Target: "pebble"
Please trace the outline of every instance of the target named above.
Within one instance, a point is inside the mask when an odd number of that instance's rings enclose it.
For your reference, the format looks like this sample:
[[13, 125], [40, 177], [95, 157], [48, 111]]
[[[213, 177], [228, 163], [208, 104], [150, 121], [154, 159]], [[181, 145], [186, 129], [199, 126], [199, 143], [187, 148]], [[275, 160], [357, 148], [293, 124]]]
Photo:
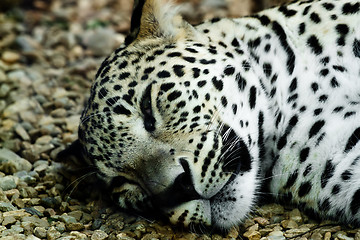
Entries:
[[16, 221], [15, 217], [11, 216], [8, 216], [4, 217], [4, 218], [2, 222], [2, 225], [5, 226], [14, 224], [17, 220]]
[[0, 202], [0, 211], [3, 212], [13, 211], [17, 210], [17, 208], [13, 206], [10, 202]]
[[41, 227], [35, 227], [34, 231], [34, 235], [37, 237], [42, 238], [46, 238], [47, 236], [47, 232], [45, 228]]
[[53, 226], [49, 228], [47, 232], [47, 239], [49, 240], [53, 240], [58, 239], [61, 235], [61, 233]]
[[4, 51], [1, 57], [3, 61], [5, 61], [7, 63], [12, 64], [18, 61], [19, 61], [20, 57], [20, 55], [18, 53], [10, 51]]
[[27, 160], [21, 157], [12, 151], [8, 149], [4, 148], [0, 148], [0, 171], [1, 171], [7, 174], [12, 174], [19, 171], [30, 171], [32, 167], [31, 163]]
[[15, 177], [10, 175], [4, 177], [0, 177], [0, 188], [4, 191], [10, 190], [11, 189], [15, 189], [17, 185], [17, 183], [15, 183], [19, 180]]
[[91, 240], [103, 240], [107, 238], [108, 237], [108, 233], [107, 235], [104, 231], [99, 230], [95, 230], [91, 237]]

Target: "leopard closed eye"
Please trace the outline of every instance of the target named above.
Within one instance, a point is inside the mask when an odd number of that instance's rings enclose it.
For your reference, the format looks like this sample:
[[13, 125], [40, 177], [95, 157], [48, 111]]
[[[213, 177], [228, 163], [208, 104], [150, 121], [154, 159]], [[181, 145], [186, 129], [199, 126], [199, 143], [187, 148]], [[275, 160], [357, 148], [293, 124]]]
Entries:
[[285, 200], [313, 212], [324, 219], [334, 219], [343, 223], [360, 224], [360, 12], [360, 2], [349, 0], [338, 1], [330, 0], [298, 1], [260, 12], [252, 16], [235, 19], [214, 19], [193, 27], [183, 20], [172, 5], [162, 0], [137, 1], [132, 21], [132, 31], [122, 46], [103, 61], [91, 89], [91, 96], [82, 114], [77, 143], [82, 147], [87, 163], [96, 167], [100, 178], [113, 187], [113, 199], [120, 207], [141, 212], [158, 208], [172, 223], [187, 226], [191, 224], [209, 225], [225, 229], [242, 222], [254, 208], [261, 194], [267, 192], [276, 200]]

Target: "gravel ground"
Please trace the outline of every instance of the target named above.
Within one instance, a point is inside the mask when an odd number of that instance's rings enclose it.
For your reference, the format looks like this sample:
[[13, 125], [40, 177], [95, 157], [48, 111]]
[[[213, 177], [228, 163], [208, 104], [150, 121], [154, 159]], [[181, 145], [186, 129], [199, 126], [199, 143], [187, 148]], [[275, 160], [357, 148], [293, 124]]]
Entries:
[[[310, 219], [298, 210], [275, 204], [264, 205], [239, 227], [231, 229], [227, 234], [195, 234], [188, 230], [180, 230], [161, 222], [123, 213], [112, 207], [110, 203], [100, 191], [93, 191], [97, 184], [92, 181], [92, 173], [84, 175], [85, 169], [78, 166], [69, 166], [65, 169], [63, 164], [54, 161], [56, 155], [68, 144], [75, 140], [80, 114], [88, 94], [88, 90], [97, 68], [105, 57], [122, 42], [129, 27], [131, 5], [128, 0], [100, 0], [96, 1], [82, 0], [53, 0], [51, 5], [46, 1], [37, 0], [26, 10], [13, 8], [0, 15], [0, 239], [90, 239], [94, 240], [109, 239], [233, 239], [339, 239], [344, 240], [351, 239], [360, 240], [360, 229], [355, 229], [350, 226], [340, 226], [330, 222], [318, 222]], [[196, 4], [185, 3], [184, 13], [195, 11], [199, 14], [186, 16], [193, 23], [205, 18], [249, 13], [249, 5], [243, 5], [241, 11], [227, 10], [226, 5], [211, 0], [213, 7], [204, 6], [195, 0]], [[233, 7], [237, 1], [228, 1]]]

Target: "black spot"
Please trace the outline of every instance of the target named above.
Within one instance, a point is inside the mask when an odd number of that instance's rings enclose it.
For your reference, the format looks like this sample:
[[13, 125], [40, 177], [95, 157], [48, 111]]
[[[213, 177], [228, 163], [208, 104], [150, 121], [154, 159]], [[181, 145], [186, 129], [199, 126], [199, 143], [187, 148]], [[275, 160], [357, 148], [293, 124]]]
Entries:
[[321, 95], [319, 98], [319, 102], [324, 103], [327, 101], [328, 97], [327, 95]]
[[310, 164], [308, 165], [307, 165], [303, 173], [303, 175], [304, 177], [308, 175], [312, 170], [312, 165]]
[[338, 24], [337, 26], [336, 24], [336, 28], [335, 26], [337, 32], [341, 35], [345, 35], [348, 34], [349, 31], [349, 27], [345, 24]]
[[287, 60], [286, 65], [287, 63], [287, 69], [290, 75], [291, 74], [292, 74], [295, 67], [295, 58], [296, 58], [294, 53], [287, 41], [287, 36], [284, 30], [281, 26], [280, 24], [275, 21], [274, 20], [272, 28], [275, 33], [278, 37], [283, 48], [286, 52], [288, 56], [287, 55]]
[[344, 115], [344, 119], [349, 118], [349, 117], [354, 115], [357, 113], [353, 111], [349, 111], [351, 112], [346, 112]]
[[167, 98], [169, 101], [173, 101], [181, 96], [182, 92], [180, 91], [173, 91], [173, 92], [169, 94]]
[[240, 45], [237, 39], [235, 38], [234, 38], [231, 43], [231, 45], [235, 47], [239, 47]]
[[175, 85], [175, 83], [171, 82], [169, 83], [165, 83], [161, 84], [160, 88], [161, 90], [166, 92], [167, 91], [174, 87]]
[[193, 53], [197, 53], [199, 52], [195, 49], [188, 47], [184, 49], [187, 51]]
[[286, 6], [282, 5], [284, 6], [280, 6], [278, 10], [282, 13], [287, 17], [291, 17], [295, 15], [297, 12], [294, 10], [286, 8], [288, 7]]
[[178, 75], [176, 76], [180, 77], [184, 76], [185, 73], [183, 69], [185, 67], [182, 65], [174, 65], [173, 68], [175, 75]]
[[171, 57], [178, 57], [182, 55], [180, 52], [173, 52], [171, 53], [170, 53], [166, 56]]
[[269, 18], [267, 16], [263, 15], [261, 16], [255, 15], [254, 17], [258, 18], [259, 19], [261, 24], [265, 26], [266, 26], [271, 22]]
[[225, 67], [224, 74], [228, 76], [230, 76], [234, 74], [235, 70], [235, 68], [229, 65]]
[[191, 63], [193, 63], [197, 60], [193, 57], [183, 57], [184, 60]]
[[293, 187], [293, 185], [297, 179], [298, 175], [298, 170], [295, 170], [289, 177], [284, 187], [284, 189], [289, 189], [292, 185]]
[[350, 208], [351, 211], [353, 215], [357, 214], [360, 208], [360, 200], [359, 202], [360, 196], [360, 189], [358, 189], [354, 194], [351, 201]]
[[354, 14], [358, 12], [360, 9], [360, 3], [358, 2], [353, 4], [349, 3], [346, 3], [344, 4], [342, 9], [342, 13], [346, 15], [350, 14]]
[[197, 106], [193, 108], [193, 112], [195, 113], [199, 113], [201, 109], [201, 106]]
[[253, 40], [249, 40], [248, 45], [250, 48], [257, 48], [261, 43], [261, 38], [259, 37]]
[[308, 38], [307, 43], [311, 48], [313, 53], [317, 54], [315, 55], [319, 55], [321, 54], [323, 50], [321, 45], [320, 44], [318, 38], [314, 35], [312, 35]]
[[232, 105], [233, 114], [236, 115], [237, 111], [237, 105], [235, 104]]
[[113, 108], [114, 113], [118, 114], [131, 115], [131, 112], [123, 106], [122, 105], [118, 105]]
[[349, 170], [345, 170], [347, 171], [344, 171], [341, 175], [342, 180], [346, 181], [350, 179], [352, 175], [352, 174]]
[[327, 69], [323, 69], [320, 71], [320, 75], [322, 75], [324, 77], [328, 75], [329, 74], [329, 70]]
[[[289, 121], [288, 125], [285, 130], [285, 133], [280, 137], [278, 142], [277, 145], [278, 150], [280, 150], [286, 145], [287, 141], [287, 137], [298, 122], [298, 116], [296, 115], [294, 115]], [[281, 117], [280, 113], [276, 122], [276, 127], [280, 121]]]
[[154, 67], [149, 67], [144, 70], [144, 74], [148, 74], [152, 73], [155, 69]]
[[333, 68], [333, 69], [337, 71], [342, 72], [346, 71], [346, 69], [342, 66], [338, 65], [334, 65]]
[[106, 88], [102, 87], [99, 91], [98, 94], [98, 98], [101, 99], [105, 98], [108, 93], [108, 90]]
[[300, 187], [299, 188], [298, 196], [301, 197], [305, 196], [306, 195], [310, 192], [312, 187], [312, 183], [308, 181], [303, 183], [302, 183]]
[[331, 160], [327, 160], [324, 171], [321, 176], [321, 187], [324, 188], [325, 188], [327, 184], [329, 179], [333, 176], [335, 170], [335, 166], [332, 164]]
[[360, 127], [356, 129], [355, 130], [349, 138], [345, 147], [344, 152], [345, 153], [347, 153], [359, 142], [360, 138]]
[[314, 116], [316, 116], [320, 115], [323, 110], [322, 108], [318, 108], [314, 110]]
[[334, 195], [338, 194], [340, 192], [341, 188], [339, 184], [337, 184], [333, 186], [332, 193]]
[[264, 63], [263, 66], [263, 70], [265, 74], [265, 76], [269, 78], [271, 76], [272, 72], [272, 65], [269, 63]]
[[243, 78], [239, 72], [236, 76], [236, 78], [235, 78], [238, 83], [238, 87], [240, 91], [243, 91], [245, 88], [247, 84], [246, 79]]
[[128, 62], [126, 61], [124, 61], [118, 65], [118, 69], [122, 69], [126, 67], [128, 64]]
[[223, 84], [222, 80], [217, 80], [216, 76], [215, 78], [214, 76], [212, 79], [212, 82], [215, 87], [218, 91], [221, 91], [223, 88]]
[[335, 77], [333, 77], [330, 82], [331, 87], [335, 88], [340, 86], [338, 82]]
[[335, 6], [333, 5], [335, 4], [329, 3], [323, 3], [322, 5], [325, 9], [329, 11], [333, 10]]
[[201, 58], [200, 63], [206, 65], [211, 64], [215, 64], [216, 62], [216, 60], [214, 59], [208, 60], [206, 59], [202, 59]]
[[311, 7], [311, 5], [310, 5], [306, 7], [305, 8], [303, 12], [303, 16], [306, 16], [308, 13]]
[[355, 57], [360, 58], [360, 41], [356, 39], [355, 39], [353, 43], [353, 52], [355, 56]]
[[224, 107], [226, 107], [228, 103], [228, 102], [225, 96], [222, 96], [221, 98], [221, 102]]
[[157, 76], [160, 78], [169, 78], [171, 76], [169, 72], [165, 70], [158, 72]]
[[198, 78], [200, 75], [200, 71], [202, 71], [198, 68], [192, 68], [193, 74], [193, 78]]
[[297, 86], [297, 78], [294, 78], [291, 82], [290, 86], [289, 87], [289, 91], [290, 93], [296, 90]]
[[334, 108], [333, 112], [336, 113], [337, 113], [343, 110], [345, 108], [341, 106], [338, 107]]
[[313, 12], [313, 13], [310, 14], [310, 19], [315, 23], [320, 23], [321, 21], [321, 20], [318, 14]]
[[200, 88], [206, 85], [207, 81], [203, 80], [204, 81], [199, 81], [197, 84], [199, 88], [200, 86]]
[[298, 28], [298, 34], [301, 35], [305, 32], [305, 30], [306, 26], [304, 22], [300, 24]]
[[316, 122], [315, 122], [311, 128], [310, 127], [309, 135], [309, 139], [316, 135], [321, 129], [325, 124], [325, 121], [324, 120], [320, 120]]
[[118, 96], [110, 98], [109, 97], [106, 101], [106, 103], [108, 106], [112, 106], [116, 104], [116, 102], [121, 98]]
[[256, 88], [257, 87], [253, 86], [250, 88], [249, 99], [250, 109], [254, 109], [256, 104]]
[[300, 151], [300, 161], [301, 163], [305, 162], [309, 155], [310, 148], [308, 147], [304, 148]]
[[314, 93], [316, 93], [319, 88], [319, 87], [317, 83], [313, 83], [312, 82], [311, 87]]

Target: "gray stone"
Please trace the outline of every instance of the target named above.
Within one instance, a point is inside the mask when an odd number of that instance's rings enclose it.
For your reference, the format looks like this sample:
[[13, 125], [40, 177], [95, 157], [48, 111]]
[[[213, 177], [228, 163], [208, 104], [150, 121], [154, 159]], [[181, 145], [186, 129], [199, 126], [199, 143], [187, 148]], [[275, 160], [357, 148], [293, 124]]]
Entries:
[[10, 189], [15, 189], [17, 185], [18, 178], [17, 178], [13, 176], [6, 176], [4, 177], [0, 177], [0, 187], [3, 191], [12, 190]]
[[0, 202], [0, 211], [3, 212], [13, 211], [17, 210], [17, 208], [13, 206], [10, 202]]
[[75, 218], [76, 217], [70, 216], [66, 215], [68, 214], [64, 214], [60, 216], [59, 219], [60, 220], [66, 224], [72, 223], [76, 223], [77, 222]]
[[4, 148], [0, 148], [0, 171], [1, 171], [7, 174], [12, 174], [16, 172], [24, 170], [25, 171], [30, 171], [32, 167], [31, 163], [25, 159], [22, 158], [12, 151], [8, 149]]

